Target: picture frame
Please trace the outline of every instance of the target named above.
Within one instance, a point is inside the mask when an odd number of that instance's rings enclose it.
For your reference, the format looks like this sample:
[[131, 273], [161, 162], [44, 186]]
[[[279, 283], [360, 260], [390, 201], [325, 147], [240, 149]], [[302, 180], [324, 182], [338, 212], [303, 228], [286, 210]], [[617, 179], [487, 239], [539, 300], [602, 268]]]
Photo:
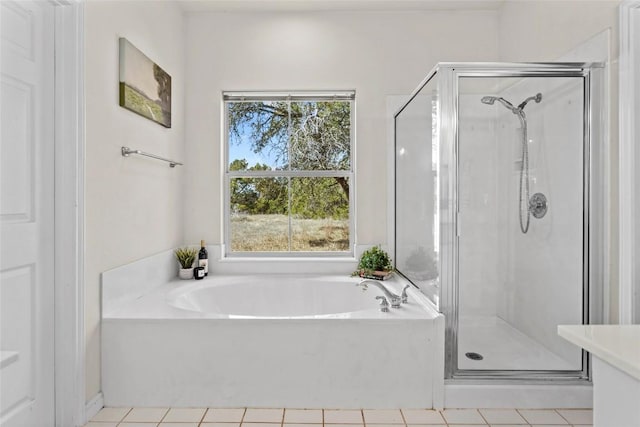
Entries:
[[135, 113], [153, 121], [167, 128], [171, 128], [171, 76], [158, 65], [144, 54], [125, 38], [119, 38], [119, 105]]

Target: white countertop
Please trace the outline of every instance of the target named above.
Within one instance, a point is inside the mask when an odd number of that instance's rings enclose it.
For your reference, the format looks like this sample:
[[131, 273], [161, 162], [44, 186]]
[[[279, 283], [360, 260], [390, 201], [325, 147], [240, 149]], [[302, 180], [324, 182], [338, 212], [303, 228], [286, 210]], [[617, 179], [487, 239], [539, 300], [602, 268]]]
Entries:
[[558, 325], [558, 331], [559, 335], [574, 344], [583, 348], [595, 356], [601, 359], [638, 380], [640, 380], [640, 325]]

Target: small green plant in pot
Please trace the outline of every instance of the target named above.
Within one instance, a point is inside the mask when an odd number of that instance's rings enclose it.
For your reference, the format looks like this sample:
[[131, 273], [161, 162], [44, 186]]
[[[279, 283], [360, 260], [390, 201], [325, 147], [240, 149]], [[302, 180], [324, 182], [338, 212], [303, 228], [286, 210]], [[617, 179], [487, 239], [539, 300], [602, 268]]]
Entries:
[[193, 279], [193, 264], [195, 260], [197, 252], [195, 248], [186, 247], [182, 247], [175, 250], [175, 255], [180, 265], [179, 275], [180, 279]]
[[383, 280], [389, 277], [391, 273], [394, 269], [390, 258], [387, 252], [381, 249], [380, 246], [375, 246], [363, 252], [358, 265], [358, 270], [353, 274], [364, 278], [370, 278], [379, 280]]

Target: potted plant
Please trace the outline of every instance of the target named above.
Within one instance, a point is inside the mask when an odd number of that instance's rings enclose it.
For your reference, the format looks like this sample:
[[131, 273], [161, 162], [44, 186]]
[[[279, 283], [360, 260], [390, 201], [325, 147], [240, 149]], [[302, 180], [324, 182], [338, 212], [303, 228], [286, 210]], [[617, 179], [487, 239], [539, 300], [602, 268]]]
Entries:
[[380, 246], [375, 246], [363, 252], [358, 265], [358, 270], [353, 274], [365, 278], [370, 278], [380, 280], [384, 280], [388, 278], [394, 269], [390, 258], [387, 252], [381, 249]]
[[186, 247], [182, 247], [175, 250], [175, 255], [180, 265], [179, 275], [180, 279], [186, 280], [193, 278], [193, 264], [195, 260], [197, 252], [195, 248]]

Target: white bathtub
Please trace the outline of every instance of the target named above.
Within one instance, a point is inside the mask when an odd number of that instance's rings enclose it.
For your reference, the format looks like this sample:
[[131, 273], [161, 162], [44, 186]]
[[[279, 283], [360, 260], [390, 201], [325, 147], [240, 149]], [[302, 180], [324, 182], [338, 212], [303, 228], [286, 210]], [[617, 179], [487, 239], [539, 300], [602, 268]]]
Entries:
[[[112, 299], [104, 312], [102, 326], [102, 382], [105, 406], [172, 406], [342, 408], [432, 407], [441, 405], [443, 391], [444, 323], [442, 318], [417, 290], [410, 290], [408, 303], [387, 313], [381, 312], [375, 297], [382, 292], [370, 286], [366, 293], [354, 285], [360, 280], [344, 276], [218, 276], [199, 281], [172, 281], [156, 287], [132, 300], [120, 300], [115, 307]], [[399, 293], [403, 283], [399, 277], [384, 283]], [[109, 288], [109, 280], [103, 276], [103, 288]]]
[[[170, 306], [199, 313], [208, 317], [281, 319], [344, 318], [368, 317], [383, 318], [395, 318], [395, 314], [410, 314], [416, 306], [406, 306], [407, 310], [382, 314], [379, 310], [379, 303], [375, 299], [375, 295], [382, 294], [377, 290], [367, 292], [374, 295], [364, 295], [361, 287], [355, 285], [361, 281], [344, 276], [277, 276], [271, 275], [262, 277], [248, 276], [227, 276], [198, 281], [186, 286], [181, 286], [167, 294], [167, 301]], [[422, 310], [417, 310], [416, 315], [424, 314]]]

